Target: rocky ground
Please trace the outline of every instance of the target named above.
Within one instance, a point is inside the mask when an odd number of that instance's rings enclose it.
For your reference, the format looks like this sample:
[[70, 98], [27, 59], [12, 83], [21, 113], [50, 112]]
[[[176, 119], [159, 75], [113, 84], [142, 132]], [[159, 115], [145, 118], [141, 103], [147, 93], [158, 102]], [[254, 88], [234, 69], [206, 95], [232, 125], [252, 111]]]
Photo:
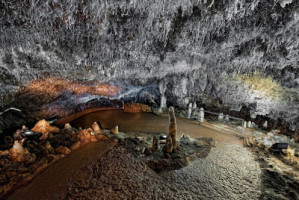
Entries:
[[69, 180], [65, 187], [66, 192], [59, 198], [64, 199], [258, 199], [261, 194], [261, 170], [259, 166], [259, 162], [254, 159], [254, 155], [247, 149], [240, 146], [230, 145], [213, 148], [208, 157], [204, 159], [198, 159], [190, 165], [180, 170], [165, 172], [159, 174], [154, 172], [144, 163], [138, 161], [128, 154], [126, 149], [121, 145], [112, 149], [92, 164], [81, 169], [76, 176]]

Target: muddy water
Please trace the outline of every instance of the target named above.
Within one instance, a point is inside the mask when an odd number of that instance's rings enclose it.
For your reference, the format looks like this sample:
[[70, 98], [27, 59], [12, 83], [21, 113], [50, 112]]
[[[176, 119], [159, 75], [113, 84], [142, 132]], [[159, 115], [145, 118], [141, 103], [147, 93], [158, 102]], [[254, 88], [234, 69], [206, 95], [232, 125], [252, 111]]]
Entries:
[[[103, 128], [108, 128], [110, 129], [117, 125], [119, 126], [119, 130], [125, 132], [129, 131], [140, 132], [163, 132], [167, 133], [168, 131], [169, 122], [168, 118], [164, 118], [156, 115], [152, 113], [127, 113], [120, 110], [109, 110], [105, 111], [102, 111], [90, 113], [79, 118], [70, 123], [74, 126], [85, 128], [91, 127], [92, 123], [96, 121], [100, 122]], [[177, 118], [178, 137], [181, 137], [182, 133], [190, 135], [192, 137], [209, 137], [215, 139], [216, 143], [221, 144], [235, 144], [240, 145], [242, 144], [240, 139], [234, 136], [228, 134], [220, 133], [220, 132], [201, 125], [196, 122], [181, 118]]]
[[76, 176], [77, 170], [86, 165], [93, 160], [98, 159], [101, 155], [107, 151], [112, 148], [115, 143], [106, 141], [100, 141], [102, 142], [89, 143], [85, 145], [79, 149], [74, 151], [63, 159], [55, 163], [43, 172], [38, 176], [33, 179], [31, 183], [17, 190], [8, 196], [7, 199], [12, 200], [31, 200], [54, 199], [60, 199], [56, 197], [63, 194], [65, 191], [63, 186], [68, 179], [73, 176]]

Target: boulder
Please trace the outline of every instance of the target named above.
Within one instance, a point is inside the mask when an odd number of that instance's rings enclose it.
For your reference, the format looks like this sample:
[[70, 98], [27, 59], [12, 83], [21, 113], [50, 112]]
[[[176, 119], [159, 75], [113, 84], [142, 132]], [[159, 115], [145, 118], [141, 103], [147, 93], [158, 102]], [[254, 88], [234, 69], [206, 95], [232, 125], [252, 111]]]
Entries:
[[44, 119], [42, 120], [41, 120], [35, 124], [35, 125], [31, 130], [35, 132], [38, 132], [44, 134], [47, 132], [50, 133], [58, 133], [60, 131], [59, 128], [53, 126], [49, 126], [51, 125]]
[[72, 152], [71, 151], [71, 150], [66, 147], [62, 146], [60, 146], [54, 150], [57, 152], [55, 153], [60, 154], [66, 155]]

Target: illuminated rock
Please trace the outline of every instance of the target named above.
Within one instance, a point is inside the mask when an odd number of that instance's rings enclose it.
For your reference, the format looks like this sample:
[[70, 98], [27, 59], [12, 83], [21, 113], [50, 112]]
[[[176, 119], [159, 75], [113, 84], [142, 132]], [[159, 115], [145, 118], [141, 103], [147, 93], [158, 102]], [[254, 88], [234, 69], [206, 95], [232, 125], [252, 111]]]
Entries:
[[41, 120], [38, 122], [36, 124], [31, 130], [35, 132], [43, 133], [43, 134], [47, 132], [50, 133], [57, 133], [59, 132], [59, 128], [53, 126], [49, 126], [51, 125], [44, 119], [42, 120]]
[[85, 129], [84, 129], [80, 131], [79, 135], [79, 139], [82, 140], [88, 140], [89, 141], [91, 136], [89, 132]]
[[14, 143], [13, 147], [9, 150], [10, 158], [12, 161], [17, 162], [27, 162], [29, 163], [34, 162], [35, 158], [35, 156], [34, 154], [30, 154], [28, 150], [22, 146], [22, 145], [19, 141], [15, 140]]
[[115, 126], [112, 130], [111, 128], [111, 133], [114, 134], [118, 134], [118, 126]]
[[101, 132], [101, 130], [97, 122], [95, 122], [92, 124], [92, 128], [96, 135], [97, 134]]
[[169, 110], [169, 135], [171, 136], [173, 149], [178, 149], [178, 146], [176, 138], [177, 136], [177, 126], [176, 121], [175, 112], [173, 107], [170, 107]]
[[72, 152], [71, 151], [71, 150], [66, 147], [62, 146], [59, 146], [59, 147], [55, 149], [55, 152], [58, 154], [62, 154], [66, 155]]
[[64, 129], [69, 130], [73, 129], [72, 128], [70, 124], [68, 123], [66, 123], [64, 127]]
[[72, 151], [78, 149], [81, 145], [80, 141], [79, 141], [75, 143], [70, 147], [70, 151], [71, 149]]

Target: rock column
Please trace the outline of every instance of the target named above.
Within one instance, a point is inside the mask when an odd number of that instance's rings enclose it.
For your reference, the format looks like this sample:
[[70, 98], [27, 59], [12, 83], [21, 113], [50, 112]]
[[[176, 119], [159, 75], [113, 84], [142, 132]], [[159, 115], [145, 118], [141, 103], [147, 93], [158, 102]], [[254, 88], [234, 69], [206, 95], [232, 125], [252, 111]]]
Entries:
[[172, 141], [173, 149], [178, 149], [177, 140], [176, 142], [177, 131], [177, 127], [175, 114], [174, 109], [175, 108], [171, 107], [169, 109], [169, 122], [170, 120], [169, 129], [169, 134], [171, 137]]

